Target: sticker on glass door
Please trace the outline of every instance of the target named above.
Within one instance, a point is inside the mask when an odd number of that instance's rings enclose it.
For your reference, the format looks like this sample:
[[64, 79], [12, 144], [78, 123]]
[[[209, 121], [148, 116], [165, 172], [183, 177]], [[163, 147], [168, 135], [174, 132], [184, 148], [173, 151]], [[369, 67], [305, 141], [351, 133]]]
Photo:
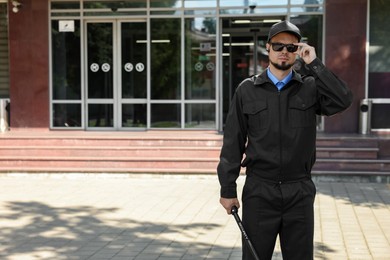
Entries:
[[90, 66], [90, 68], [92, 72], [96, 72], [99, 71], [99, 65], [96, 63], [92, 63]]
[[134, 67], [132, 63], [126, 63], [124, 66], [124, 70], [127, 72], [129, 72], [133, 71]]

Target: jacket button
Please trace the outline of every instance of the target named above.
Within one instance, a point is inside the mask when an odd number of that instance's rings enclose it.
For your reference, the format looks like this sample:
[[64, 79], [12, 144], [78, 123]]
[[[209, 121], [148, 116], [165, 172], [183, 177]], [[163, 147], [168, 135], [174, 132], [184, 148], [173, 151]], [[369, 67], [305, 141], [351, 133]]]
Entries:
[[302, 107], [303, 108], [307, 105], [303, 104], [301, 105]]

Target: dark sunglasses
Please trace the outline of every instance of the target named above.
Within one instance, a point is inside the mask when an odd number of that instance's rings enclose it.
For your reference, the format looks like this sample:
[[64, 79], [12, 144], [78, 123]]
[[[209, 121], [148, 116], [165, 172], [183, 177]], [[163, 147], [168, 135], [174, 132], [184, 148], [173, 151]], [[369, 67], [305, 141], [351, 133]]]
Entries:
[[272, 47], [273, 50], [277, 52], [283, 51], [284, 47], [286, 47], [287, 51], [293, 53], [291, 52], [296, 52], [298, 50], [298, 46], [293, 44], [286, 44], [275, 42], [277, 43], [270, 43]]

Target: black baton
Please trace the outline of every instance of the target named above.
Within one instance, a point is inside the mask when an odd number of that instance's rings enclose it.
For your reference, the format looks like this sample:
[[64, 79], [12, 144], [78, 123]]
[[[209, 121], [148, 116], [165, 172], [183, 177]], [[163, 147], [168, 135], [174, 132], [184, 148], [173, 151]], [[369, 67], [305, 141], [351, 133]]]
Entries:
[[253, 247], [252, 243], [245, 230], [242, 224], [242, 222], [238, 214], [238, 208], [235, 206], [233, 206], [231, 210], [232, 214], [234, 217], [244, 238], [246, 243], [250, 249], [251, 252], [255, 259], [256, 260], [260, 260], [260, 259], [257, 254], [254, 247]]

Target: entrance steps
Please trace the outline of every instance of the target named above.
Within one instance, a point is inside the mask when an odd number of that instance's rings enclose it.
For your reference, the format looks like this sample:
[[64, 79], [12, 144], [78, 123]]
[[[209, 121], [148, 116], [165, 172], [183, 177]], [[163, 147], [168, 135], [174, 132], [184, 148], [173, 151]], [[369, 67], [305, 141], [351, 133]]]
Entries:
[[328, 176], [335, 176], [339, 175], [346, 176], [363, 176], [368, 177], [373, 176], [390, 176], [390, 158], [384, 155], [388, 154], [388, 151], [384, 151], [390, 142], [389, 138], [384, 137], [355, 135], [343, 136], [319, 135], [317, 138], [317, 159], [313, 169], [313, 175]]
[[2, 148], [0, 152], [0, 172], [13, 172], [17, 171], [30, 172], [99, 172], [154, 173], [213, 173], [218, 162], [219, 151], [222, 144], [222, 136], [215, 131], [158, 131], [136, 132], [65, 132], [47, 132], [40, 135], [36, 133], [31, 135], [27, 134], [9, 132], [4, 135], [0, 136], [0, 144]]
[[[0, 172], [79, 172], [110, 173], [158, 173], [167, 174], [171, 173], [190, 174], [215, 174], [222, 142], [222, 135], [214, 131], [157, 131], [135, 132], [95, 132], [73, 131], [52, 131], [27, 133], [20, 131], [11, 132], [0, 134]], [[380, 158], [380, 139], [358, 136], [329, 136], [323, 135], [317, 137], [317, 161], [313, 169], [313, 175], [343, 175], [347, 176], [356, 175], [390, 175], [390, 159]]]

